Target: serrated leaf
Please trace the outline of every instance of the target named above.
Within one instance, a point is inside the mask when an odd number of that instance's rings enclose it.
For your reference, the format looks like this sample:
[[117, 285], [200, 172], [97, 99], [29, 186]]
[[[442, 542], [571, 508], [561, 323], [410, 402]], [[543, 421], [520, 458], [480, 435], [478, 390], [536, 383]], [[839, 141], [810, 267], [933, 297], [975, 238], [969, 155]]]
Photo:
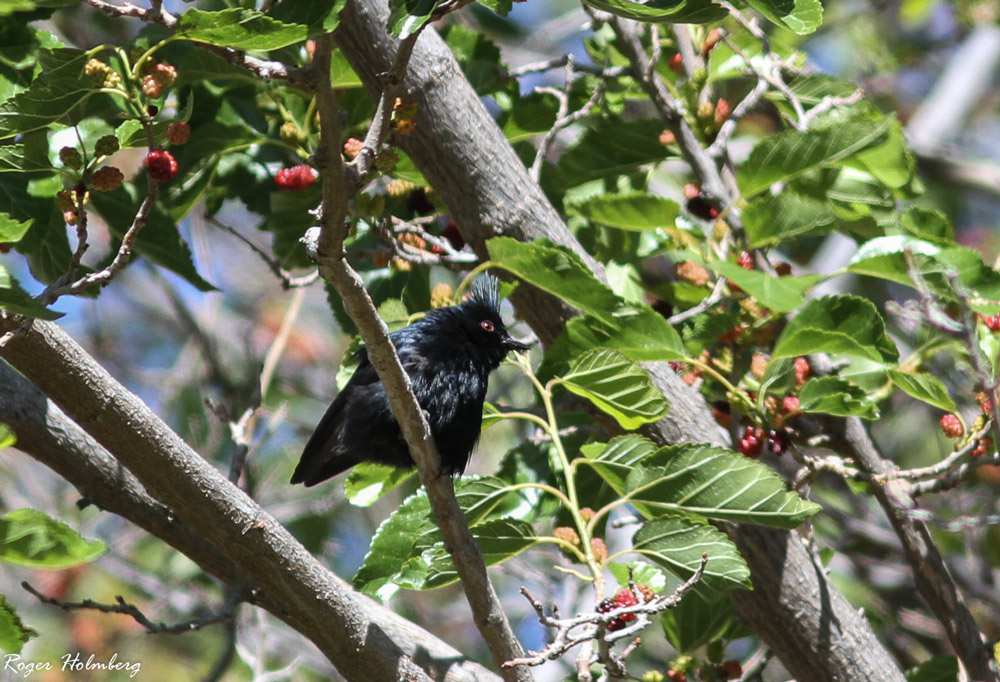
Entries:
[[[515, 557], [539, 542], [530, 524], [520, 520], [496, 519], [472, 527], [470, 530], [480, 550], [486, 566], [494, 565]], [[421, 554], [420, 561], [426, 565], [426, 574], [417, 579], [421, 571], [413, 570], [417, 567], [411, 563], [406, 582], [402, 586], [408, 589], [433, 589], [445, 586], [455, 582], [459, 579], [450, 555], [442, 543], [438, 543]]]
[[709, 588], [720, 590], [751, 586], [749, 569], [736, 547], [726, 535], [711, 525], [697, 523], [681, 517], [665, 517], [646, 522], [632, 537], [632, 550], [683, 579], [692, 576], [701, 563], [703, 553], [709, 556], [701, 582]]
[[587, 4], [615, 15], [643, 22], [662, 22], [698, 24], [716, 21], [726, 16], [726, 11], [708, 0], [654, 0], [644, 3], [635, 2], [631, 0], [587, 0]]
[[827, 202], [797, 192], [788, 188], [776, 195], [763, 194], [751, 200], [741, 214], [751, 249], [777, 245], [787, 239], [812, 234], [819, 234], [827, 232], [835, 225], [836, 217]]
[[625, 194], [598, 194], [580, 202], [568, 204], [566, 209], [571, 213], [575, 213], [593, 222], [625, 230], [643, 231], [672, 226], [679, 212], [679, 206], [672, 200], [642, 192], [633, 192]]
[[788, 312], [800, 306], [805, 300], [805, 293], [818, 282], [825, 279], [825, 275], [814, 275], [778, 277], [756, 270], [747, 270], [730, 261], [711, 261], [706, 264], [716, 272], [732, 281], [766, 307], [778, 313]]
[[871, 301], [857, 296], [839, 295], [819, 298], [811, 301], [790, 321], [779, 338], [772, 353], [772, 357], [792, 357], [820, 352], [865, 358], [877, 362], [894, 362], [899, 358], [895, 345], [886, 333], [884, 321]]
[[332, 31], [338, 26], [340, 15], [346, 5], [346, 0], [312, 0], [306, 3], [299, 0], [283, 0], [275, 5], [268, 14], [272, 18], [288, 24], [306, 25], [310, 36]]
[[917, 207], [911, 207], [899, 216], [900, 227], [908, 233], [920, 239], [932, 242], [941, 245], [950, 246], [955, 243], [954, 227], [945, 214], [939, 211]]
[[354, 466], [344, 482], [345, 497], [353, 505], [359, 507], [368, 507], [383, 496], [395, 489], [416, 475], [416, 470], [412, 468], [393, 467], [370, 462], [363, 462]]
[[0, 212], [0, 243], [7, 244], [14, 244], [20, 241], [31, 225], [31, 220], [26, 220], [20, 221], [16, 220], [6, 213]]
[[637, 434], [628, 434], [614, 438], [608, 443], [590, 443], [581, 447], [581, 453], [588, 459], [591, 466], [618, 494], [624, 494], [626, 489], [625, 482], [630, 472], [658, 450], [658, 446], [648, 439]]
[[37, 636], [37, 632], [24, 625], [17, 613], [4, 595], [0, 593], [0, 650], [8, 654], [19, 654], [26, 643], [32, 638]]
[[34, 318], [49, 320], [59, 319], [64, 314], [48, 309], [40, 304], [23, 289], [17, 281], [8, 272], [4, 266], [0, 264], [0, 310], [4, 310]]
[[723, 639], [735, 624], [733, 602], [721, 595], [706, 595], [695, 590], [684, 597], [680, 604], [662, 614], [661, 622], [665, 636], [670, 644], [681, 654], [692, 654], [697, 649], [713, 641]]
[[[412, 584], [416, 581], [426, 579], [428, 565], [420, 561], [421, 555], [441, 540], [439, 531], [432, 518], [429, 502], [425, 491], [421, 489], [403, 501], [399, 508], [380, 525], [371, 541], [368, 553], [352, 581], [356, 588], [372, 596], [388, 598], [400, 584]], [[491, 477], [461, 479], [455, 482], [456, 497], [471, 528], [497, 516], [496, 512], [506, 497], [516, 495], [509, 490], [510, 486], [507, 482]]]
[[806, 35], [812, 33], [822, 24], [823, 16], [823, 7], [820, 0], [749, 0], [749, 4], [771, 21], [779, 26], [783, 26], [800, 35]]
[[189, 9], [181, 14], [175, 33], [177, 37], [213, 45], [237, 49], [262, 51], [278, 49], [304, 41], [310, 35], [307, 25], [285, 23], [255, 10], [235, 8], [216, 11], [206, 11], [198, 9]]
[[388, 27], [391, 35], [401, 40], [406, 38], [420, 30], [430, 19], [434, 12], [440, 4], [438, 0], [390, 0], [390, 15], [388, 21]]
[[638, 560], [626, 563], [612, 562], [606, 565], [608, 569], [620, 586], [625, 587], [629, 585], [630, 579], [637, 585], [647, 586], [657, 593], [663, 592], [667, 584], [666, 574], [660, 569], [645, 561]]
[[948, 412], [957, 412], [957, 407], [944, 384], [934, 375], [924, 372], [911, 373], [893, 369], [888, 373], [894, 385], [912, 397]]
[[872, 120], [871, 116], [866, 114], [840, 120], [824, 128], [814, 128], [806, 131], [790, 130], [770, 136], [757, 143], [749, 157], [737, 170], [737, 179], [743, 195], [748, 198], [767, 189], [776, 182], [788, 180], [808, 170], [823, 165], [833, 164], [854, 154], [882, 139], [888, 132], [890, 119]]
[[856, 416], [866, 419], [876, 419], [879, 415], [878, 405], [870, 400], [866, 391], [840, 377], [828, 376], [814, 378], [805, 383], [799, 392], [800, 408], [805, 413], [820, 413], [838, 416]]
[[40, 511], [32, 509], [19, 509], [0, 516], [0, 561], [27, 567], [56, 570], [67, 568], [92, 561], [104, 553], [107, 548], [100, 540], [86, 540], [67, 525], [52, 518]]
[[[643, 165], [663, 160], [676, 154], [657, 140], [664, 127], [661, 120], [623, 121], [617, 118], [613, 120], [600, 120], [587, 129], [560, 157], [556, 168], [561, 183], [570, 188], [587, 181], [628, 173]], [[614, 140], [614, 144], [609, 145], [608, 140]]]
[[667, 403], [663, 396], [653, 385], [646, 372], [619, 352], [606, 349], [595, 349], [585, 354], [573, 363], [568, 374], [559, 379], [559, 383], [572, 392], [591, 401], [598, 408], [615, 418], [623, 429], [634, 429], [643, 424], [658, 420], [667, 410]]
[[784, 480], [769, 467], [730, 450], [706, 445], [681, 445], [661, 448], [634, 467], [626, 478], [625, 491], [631, 500], [642, 503], [660, 513], [696, 514], [710, 519], [759, 524], [782, 528], [793, 528], [820, 510], [819, 506], [788, 491]]

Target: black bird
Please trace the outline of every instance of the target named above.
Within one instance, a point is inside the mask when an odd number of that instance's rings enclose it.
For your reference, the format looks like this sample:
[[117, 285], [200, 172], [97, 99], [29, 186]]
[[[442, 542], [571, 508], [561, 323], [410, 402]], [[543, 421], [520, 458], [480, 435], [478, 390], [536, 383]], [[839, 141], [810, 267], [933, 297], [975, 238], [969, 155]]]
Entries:
[[[498, 284], [496, 278], [487, 275], [477, 279], [467, 300], [458, 305], [432, 310], [423, 318], [391, 334], [390, 338], [410, 379], [417, 400], [426, 414], [446, 473], [454, 474], [463, 472], [480, 434], [483, 406], [490, 374], [511, 350], [526, 350], [530, 346], [512, 338], [500, 318]], [[312, 486], [338, 474], [363, 461], [369, 461], [400, 467], [413, 467], [413, 462], [398, 425], [391, 412], [385, 390], [364, 349], [358, 355], [359, 364], [352, 377], [330, 406], [306, 446], [290, 482]]]

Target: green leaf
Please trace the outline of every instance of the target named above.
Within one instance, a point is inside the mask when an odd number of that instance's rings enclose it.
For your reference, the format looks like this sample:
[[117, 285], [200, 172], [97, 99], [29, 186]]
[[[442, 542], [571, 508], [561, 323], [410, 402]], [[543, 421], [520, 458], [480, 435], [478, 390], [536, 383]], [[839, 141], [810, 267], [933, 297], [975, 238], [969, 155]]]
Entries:
[[267, 15], [272, 18], [287, 24], [304, 24], [309, 28], [309, 37], [332, 31], [338, 26], [340, 15], [346, 5], [346, 0], [313, 0], [309, 2], [303, 2], [299, 0], [280, 0]]
[[672, 200], [642, 192], [615, 195], [601, 194], [590, 197], [583, 201], [568, 205], [567, 210], [582, 216], [592, 222], [626, 230], [643, 231], [672, 226], [679, 212], [679, 206]]
[[388, 21], [389, 32], [392, 36], [402, 40], [419, 31], [430, 19], [439, 4], [438, 0], [390, 0], [390, 15]]
[[682, 445], [661, 448], [634, 466], [627, 477], [624, 490], [632, 501], [641, 503], [661, 513], [681, 513], [696, 514], [710, 519], [767, 525], [782, 528], [793, 528], [820, 510], [819, 506], [787, 491], [785, 481], [767, 466], [730, 450], [706, 445]]
[[738, 549], [726, 535], [711, 525], [696, 523], [688, 519], [677, 517], [664, 517], [647, 522], [633, 536], [632, 549], [657, 565], [684, 579], [693, 575], [701, 563], [703, 553], [709, 555], [701, 583], [712, 589], [730, 589], [736, 587], [751, 587], [750, 572]]
[[869, 173], [885, 186], [894, 189], [901, 189], [909, 185], [913, 179], [916, 167], [916, 162], [906, 143], [902, 127], [894, 116], [888, 118], [888, 134], [884, 140], [856, 154], [851, 160], [851, 164], [861, 168]]
[[911, 207], [899, 217], [900, 227], [908, 233], [920, 239], [942, 245], [949, 246], [953, 245], [955, 241], [954, 227], [949, 219], [942, 212], [918, 207]]
[[177, 37], [218, 46], [247, 50], [263, 51], [281, 48], [304, 41], [309, 35], [308, 26], [285, 23], [255, 10], [234, 8], [217, 11], [205, 11], [198, 9], [188, 9], [181, 14], [175, 34]]
[[626, 489], [625, 482], [630, 472], [638, 465], [657, 451], [659, 447], [648, 439], [637, 434], [627, 434], [616, 437], [607, 443], [590, 443], [581, 447], [581, 452], [589, 461], [590, 466], [619, 494], [623, 494]]
[[756, 270], [747, 270], [730, 261], [711, 261], [706, 264], [716, 272], [732, 281], [763, 305], [778, 313], [788, 312], [800, 306], [805, 300], [805, 293], [818, 282], [826, 279], [824, 275], [789, 276], [778, 277]]
[[833, 164], [854, 154], [882, 139], [888, 132], [890, 119], [873, 120], [872, 116], [863, 114], [837, 121], [823, 128], [813, 128], [806, 131], [790, 130], [770, 136], [757, 143], [749, 157], [737, 170], [737, 179], [743, 195], [748, 198], [767, 189], [776, 182], [788, 180], [806, 171], [819, 166]]
[[895, 345], [886, 333], [884, 321], [871, 301], [857, 296], [839, 295], [819, 298], [811, 301], [790, 321], [779, 338], [772, 353], [772, 357], [791, 357], [819, 352], [864, 358], [878, 362], [894, 362], [899, 358]]
[[907, 671], [905, 675], [907, 682], [954, 682], [959, 679], [959, 666], [957, 660], [954, 656], [936, 656]]
[[804, 235], [828, 232], [834, 225], [836, 218], [831, 208], [827, 202], [787, 188], [776, 195], [762, 194], [751, 200], [742, 213], [743, 222], [751, 248], [767, 247], [776, 245], [787, 239]]
[[661, 623], [667, 640], [681, 654], [692, 654], [697, 649], [716, 640], [723, 639], [735, 624], [734, 611], [732, 601], [720, 595], [704, 595], [696, 590], [684, 597], [680, 604], [662, 614]]
[[457, 60], [466, 78], [478, 94], [483, 95], [496, 91], [508, 82], [506, 69], [502, 63], [500, 49], [482, 32], [473, 30], [461, 24], [455, 23], [448, 26], [441, 34]]
[[[403, 501], [399, 508], [381, 524], [372, 539], [369, 551], [353, 579], [353, 586], [367, 594], [385, 599], [392, 595], [399, 586], [421, 585], [425, 583], [430, 570], [429, 562], [421, 560], [422, 554], [441, 541], [439, 530], [433, 520], [425, 490], [421, 489]], [[509, 490], [510, 484], [498, 478], [460, 478], [455, 484], [456, 496], [471, 528], [499, 517], [504, 501], [512, 498], [516, 502], [520, 497]]]
[[86, 540], [67, 525], [33, 509], [19, 509], [0, 516], [0, 561], [32, 568], [58, 570], [93, 561], [105, 552], [106, 545], [98, 540]]
[[360, 507], [368, 507], [383, 496], [412, 478], [416, 475], [416, 470], [389, 466], [368, 462], [363, 462], [354, 467], [344, 482], [345, 496], [352, 505]]
[[799, 394], [800, 408], [805, 413], [820, 413], [838, 416], [856, 416], [867, 419], [876, 419], [879, 415], [878, 405], [870, 400], [866, 391], [844, 379], [832, 376], [812, 378], [802, 386]]
[[96, 92], [99, 85], [83, 73], [84, 65], [89, 58], [83, 51], [66, 48], [51, 50], [42, 50], [39, 54], [39, 61], [42, 71], [32, 82], [29, 88], [0, 104], [0, 139], [46, 127], [57, 120], [65, 123], [74, 121], [70, 114], [96, 96], [104, 98], [109, 101], [108, 96]]
[[662, 570], [644, 561], [639, 560], [626, 563], [612, 562], [607, 565], [608, 570], [613, 575], [620, 586], [627, 587], [631, 581], [638, 585], [647, 586], [657, 593], [663, 592], [667, 584], [667, 576]]
[[544, 133], [552, 128], [558, 112], [558, 104], [554, 97], [541, 93], [533, 92], [516, 99], [510, 109], [501, 117], [500, 124], [506, 138], [512, 143], [531, 138]]
[[[485, 565], [490, 566], [500, 563], [516, 556], [539, 542], [530, 524], [520, 520], [496, 519], [469, 528], [481, 552]], [[419, 559], [409, 562], [406, 579], [400, 586], [409, 589], [434, 589], [454, 583], [459, 579], [450, 555], [442, 543], [436, 543], [434, 546], [422, 553]], [[426, 574], [417, 569], [418, 562], [426, 566]]]
[[889, 371], [889, 376], [894, 384], [903, 391], [914, 398], [948, 412], [957, 412], [957, 407], [944, 384], [936, 377], [930, 373], [922, 372], [912, 373], [893, 369]]
[[0, 212], [0, 243], [5, 244], [14, 244], [20, 241], [31, 225], [31, 220], [18, 221], [13, 218], [7, 213]]
[[[645, 164], [661, 161], [676, 154], [657, 140], [663, 129], [663, 123], [660, 119], [648, 120], [626, 121], [616, 118], [599, 120], [586, 130], [574, 144], [565, 151], [559, 159], [557, 166], [560, 181], [568, 188], [590, 180], [598, 179], [630, 172]], [[614, 140], [614, 144], [608, 144], [608, 140]]]
[[571, 367], [569, 372], [558, 381], [572, 392], [587, 399], [604, 412], [614, 417], [623, 429], [634, 429], [643, 424], [657, 421], [667, 410], [667, 403], [663, 396], [653, 385], [646, 372], [619, 352], [606, 349], [595, 349], [580, 357]]
[[[7, 600], [4, 595], [0, 593], [0, 650], [8, 654], [19, 654], [26, 643], [32, 638], [38, 636], [37, 632], [25, 626], [12, 606]], [[2, 7], [0, 7], [0, 14], [2, 14]]]
[[11, 447], [16, 444], [16, 436], [8, 425], [0, 423], [0, 449]]
[[587, 4], [597, 8], [625, 18], [646, 22], [694, 23], [707, 23], [719, 20], [726, 16], [726, 11], [708, 0], [654, 0], [644, 3], [635, 2], [631, 0], [587, 0]]
[[749, 0], [749, 4], [771, 21], [779, 26], [783, 26], [800, 35], [806, 35], [812, 33], [822, 24], [823, 16], [823, 8], [820, 0]]
[[33, 299], [7, 271], [4, 267], [0, 264], [0, 310], [7, 310], [14, 313], [40, 319], [49, 320], [59, 319], [63, 314], [51, 310], [43, 306]]

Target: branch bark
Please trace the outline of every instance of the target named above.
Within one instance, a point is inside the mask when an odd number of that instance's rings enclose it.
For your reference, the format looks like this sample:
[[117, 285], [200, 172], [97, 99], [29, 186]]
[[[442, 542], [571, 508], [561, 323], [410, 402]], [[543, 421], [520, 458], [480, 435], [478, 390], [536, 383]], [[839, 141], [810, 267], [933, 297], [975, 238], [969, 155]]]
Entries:
[[190, 448], [135, 396], [120, 385], [56, 325], [37, 321], [0, 351], [0, 355], [31, 381], [0, 361], [0, 420], [10, 425], [19, 439], [17, 447], [56, 471], [99, 507], [123, 516], [178, 549], [220, 580], [243, 588], [248, 601], [268, 610], [314, 642], [348, 680], [412, 680], [448, 682], [498, 682], [500, 678], [409, 621], [357, 593], [323, 566], [267, 513]]
[[[486, 257], [485, 241], [499, 233], [527, 241], [545, 237], [574, 251], [602, 279], [605, 271], [580, 245], [524, 167], [465, 78], [449, 50], [433, 30], [426, 30], [416, 45], [402, 87], [408, 99], [417, 103], [416, 128], [401, 144], [449, 208], [465, 239], [481, 257]], [[874, 635], [867, 622], [828, 582], [797, 535], [745, 525], [733, 532], [752, 569], [755, 590], [733, 596], [740, 614], [766, 640], [794, 676], [810, 680], [904, 680], [895, 662]], [[388, 11], [384, 0], [350, 0], [335, 35], [338, 45], [374, 95], [379, 89], [378, 74], [391, 67], [395, 48], [384, 28]], [[647, 433], [660, 442], [702, 441], [727, 445], [727, 437], [717, 426], [705, 401], [663, 362], [646, 365], [654, 382], [671, 402], [670, 412]], [[573, 311], [550, 296], [522, 284], [512, 298], [520, 317], [528, 322], [544, 344], [558, 337]]]
[[[410, 381], [390, 340], [387, 327], [378, 314], [361, 278], [346, 259], [344, 243], [348, 226], [345, 220], [346, 209], [353, 191], [341, 152], [340, 110], [329, 78], [332, 38], [327, 35], [317, 39], [315, 62], [319, 75], [317, 100], [321, 131], [320, 168], [323, 173], [322, 220], [317, 250], [317, 260], [322, 276], [334, 286], [351, 318], [357, 326], [372, 364], [385, 387], [391, 409], [417, 467], [446, 547], [451, 555], [478, 628], [489, 647], [498, 666], [523, 655], [523, 651], [512, 629], [487, 573], [484, 561], [456, 499], [451, 476], [442, 472], [439, 454], [427, 420], [414, 394]], [[526, 668], [501, 668], [503, 677], [510, 682], [530, 682], [534, 677]], [[403, 41], [404, 51], [412, 47], [416, 39]], [[377, 139], [373, 144], [376, 154], [380, 144]], [[384, 95], [380, 101], [387, 107]]]

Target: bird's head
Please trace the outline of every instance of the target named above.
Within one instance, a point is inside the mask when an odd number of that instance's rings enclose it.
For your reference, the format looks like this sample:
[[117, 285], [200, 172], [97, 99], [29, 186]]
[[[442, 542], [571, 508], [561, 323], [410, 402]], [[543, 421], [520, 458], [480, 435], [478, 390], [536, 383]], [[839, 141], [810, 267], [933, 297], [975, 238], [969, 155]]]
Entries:
[[465, 331], [477, 347], [485, 351], [488, 357], [497, 365], [510, 351], [526, 351], [532, 346], [514, 339], [509, 333], [500, 316], [499, 282], [493, 275], [483, 275], [473, 283], [469, 296], [460, 306]]

